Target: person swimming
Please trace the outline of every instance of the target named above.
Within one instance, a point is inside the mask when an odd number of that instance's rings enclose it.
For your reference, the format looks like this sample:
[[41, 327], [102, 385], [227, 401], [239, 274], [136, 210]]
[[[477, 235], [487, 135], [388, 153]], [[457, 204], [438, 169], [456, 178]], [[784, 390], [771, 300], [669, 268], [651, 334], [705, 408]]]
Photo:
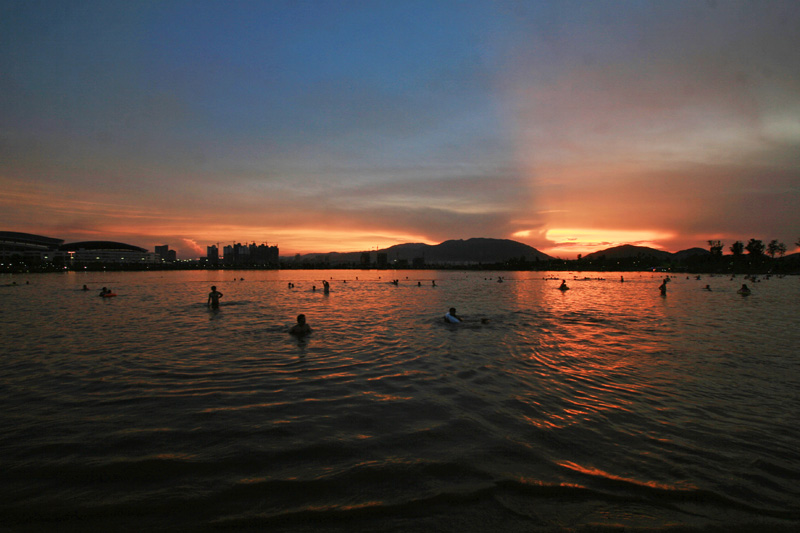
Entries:
[[448, 323], [458, 323], [462, 322], [462, 318], [457, 315], [455, 308], [450, 308], [448, 312], [444, 316], [444, 321]]
[[564, 291], [569, 290], [569, 288], [567, 285], [565, 280], [562, 280], [562, 282], [560, 286], [559, 285], [559, 290]]
[[747, 295], [751, 294], [751, 290], [749, 288], [746, 284], [742, 284], [742, 287], [736, 292], [739, 294], [743, 295]]
[[667, 292], [667, 283], [668, 279], [665, 279], [659, 287], [660, 292], [662, 296], [666, 296]]
[[312, 331], [309, 325], [307, 324], [305, 315], [300, 313], [297, 317], [297, 324], [296, 324], [290, 328], [289, 333], [293, 335], [306, 335]]

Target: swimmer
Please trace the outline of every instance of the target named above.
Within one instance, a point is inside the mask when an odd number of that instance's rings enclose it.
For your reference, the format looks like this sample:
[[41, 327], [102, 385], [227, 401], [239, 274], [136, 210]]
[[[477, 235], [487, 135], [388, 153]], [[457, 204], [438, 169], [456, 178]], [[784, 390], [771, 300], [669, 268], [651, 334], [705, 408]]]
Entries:
[[289, 333], [293, 335], [303, 335], [307, 334], [311, 332], [311, 328], [306, 322], [306, 318], [304, 314], [299, 314], [297, 317], [297, 324], [296, 324], [290, 328]]
[[569, 290], [569, 288], [566, 284], [566, 280], [562, 280], [562, 282], [560, 286], [559, 285], [559, 290], [564, 291]]
[[330, 289], [330, 287], [328, 281], [323, 280], [322, 282], [323, 284], [323, 291], [325, 294], [329, 293]]
[[711, 290], [712, 292], [711, 286], [707, 284], [704, 289], [705, 290], [710, 292]]
[[745, 295], [745, 296], [751, 294], [751, 290], [748, 288], [746, 284], [742, 284], [742, 286], [737, 292], [738, 294]]
[[462, 322], [462, 318], [457, 315], [455, 308], [450, 308], [448, 312], [444, 316], [444, 321], [448, 323], [458, 323]]
[[111, 293], [111, 290], [105, 287], [103, 287], [100, 292], [99, 296], [103, 297], [104, 296]]
[[219, 308], [219, 300], [223, 295], [222, 293], [216, 290], [216, 286], [211, 286], [211, 291], [208, 297], [207, 306], [213, 309]]
[[667, 292], [667, 285], [668, 279], [665, 279], [659, 287], [660, 292], [662, 296], [666, 296]]
[[83, 291], [87, 291], [89, 290], [88, 286], [84, 284], [82, 289]]

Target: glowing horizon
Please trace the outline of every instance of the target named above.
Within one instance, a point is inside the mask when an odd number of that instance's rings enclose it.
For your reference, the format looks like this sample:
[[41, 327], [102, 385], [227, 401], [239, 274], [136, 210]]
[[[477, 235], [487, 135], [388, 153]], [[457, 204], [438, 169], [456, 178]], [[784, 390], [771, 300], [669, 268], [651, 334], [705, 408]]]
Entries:
[[617, 230], [577, 228], [555, 228], [546, 230], [545, 238], [555, 243], [544, 252], [552, 256], [566, 255], [572, 257], [578, 254], [584, 255], [605, 249], [627, 244], [638, 246], [642, 246], [660, 249], [665, 247], [658, 242], [674, 239], [675, 235], [669, 232], [650, 230]]

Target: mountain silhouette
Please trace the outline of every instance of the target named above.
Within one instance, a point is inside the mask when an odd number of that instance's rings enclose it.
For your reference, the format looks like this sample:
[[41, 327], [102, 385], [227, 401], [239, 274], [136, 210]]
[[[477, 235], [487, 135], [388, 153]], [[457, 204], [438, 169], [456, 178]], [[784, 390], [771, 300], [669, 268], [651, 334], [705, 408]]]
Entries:
[[[502, 263], [510, 260], [541, 261], [549, 261], [553, 258], [528, 245], [508, 239], [472, 238], [465, 240], [448, 240], [436, 245], [430, 245], [422, 243], [411, 243], [395, 245], [388, 248], [377, 250], [377, 254], [386, 254], [388, 262], [402, 261], [410, 263], [421, 260], [427, 265], [486, 264]], [[325, 254], [314, 253], [300, 256], [300, 260], [320, 261], [331, 264], [342, 263], [359, 263], [363, 253], [369, 253], [372, 261], [376, 261], [376, 251], [343, 253], [333, 252]]]
[[[507, 239], [479, 238], [472, 238], [464, 240], [448, 240], [436, 245], [420, 243], [408, 243], [396, 245], [375, 251], [342, 253], [334, 252], [305, 254], [294, 259], [332, 265], [349, 263], [354, 264], [361, 264], [363, 254], [369, 254], [371, 263], [377, 261], [377, 254], [385, 254], [389, 264], [400, 262], [411, 264], [420, 262], [427, 266], [446, 265], [489, 265], [522, 260], [529, 262], [554, 260], [554, 258], [526, 244]], [[696, 247], [673, 253], [648, 247], [626, 244], [591, 253], [582, 257], [584, 261], [596, 261], [600, 260], [613, 261], [636, 259], [648, 260], [667, 263], [672, 262], [683, 262], [692, 257], [705, 258], [711, 254], [708, 250]]]
[[516, 241], [505, 239], [479, 238], [471, 238], [466, 240], [448, 240], [437, 245], [415, 244], [403, 244], [393, 246], [381, 251], [387, 253], [390, 261], [394, 259], [412, 261], [416, 258], [423, 258], [426, 263], [494, 263], [503, 262], [513, 259], [523, 259], [527, 261], [547, 261], [553, 258], [528, 245]]
[[683, 261], [690, 257], [697, 256], [705, 256], [710, 255], [709, 251], [702, 248], [693, 248], [672, 253], [648, 247], [631, 245], [626, 244], [591, 253], [584, 256], [584, 260], [599, 260], [602, 256], [607, 260], [615, 260], [637, 258], [650, 258], [662, 261]]

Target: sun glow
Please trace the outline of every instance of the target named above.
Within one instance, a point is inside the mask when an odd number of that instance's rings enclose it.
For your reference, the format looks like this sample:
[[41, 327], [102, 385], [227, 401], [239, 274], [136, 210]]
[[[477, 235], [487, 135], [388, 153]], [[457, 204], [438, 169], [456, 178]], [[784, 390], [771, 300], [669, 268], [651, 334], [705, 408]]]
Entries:
[[423, 236], [400, 232], [385, 231], [378, 229], [368, 231], [346, 228], [296, 228], [232, 226], [222, 227], [216, 226], [206, 230], [202, 228], [195, 228], [194, 234], [206, 234], [225, 245], [229, 242], [262, 242], [267, 238], [270, 244], [279, 245], [281, 256], [310, 253], [331, 252], [345, 253], [350, 252], [368, 251], [410, 242], [430, 244], [439, 244]]
[[545, 236], [547, 240], [553, 242], [553, 246], [542, 250], [550, 255], [564, 255], [573, 256], [579, 254], [585, 254], [625, 244], [662, 248], [658, 241], [668, 240], [675, 237], [674, 233], [660, 230], [629, 230], [578, 228], [553, 228], [547, 230]]

